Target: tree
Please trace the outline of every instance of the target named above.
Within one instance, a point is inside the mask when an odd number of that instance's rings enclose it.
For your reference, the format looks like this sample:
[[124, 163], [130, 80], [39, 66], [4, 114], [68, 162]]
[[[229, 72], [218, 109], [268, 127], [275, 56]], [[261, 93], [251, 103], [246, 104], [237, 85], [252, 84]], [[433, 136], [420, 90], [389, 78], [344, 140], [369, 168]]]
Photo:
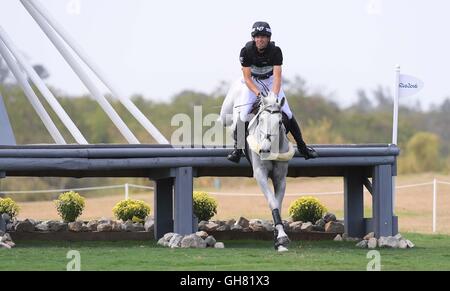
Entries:
[[401, 172], [421, 172], [438, 171], [442, 169], [442, 164], [440, 154], [441, 141], [438, 135], [428, 132], [418, 132], [411, 137], [406, 146], [405, 155], [399, 162]]

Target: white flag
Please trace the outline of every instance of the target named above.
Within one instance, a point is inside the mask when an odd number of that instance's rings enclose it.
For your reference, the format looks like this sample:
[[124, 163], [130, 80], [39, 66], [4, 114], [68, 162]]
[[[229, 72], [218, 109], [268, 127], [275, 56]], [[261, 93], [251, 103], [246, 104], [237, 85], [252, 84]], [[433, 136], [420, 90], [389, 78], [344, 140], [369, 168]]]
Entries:
[[398, 89], [399, 87], [399, 97], [406, 97], [411, 96], [417, 93], [422, 89], [424, 85], [422, 81], [419, 79], [413, 76], [401, 74], [399, 80]]

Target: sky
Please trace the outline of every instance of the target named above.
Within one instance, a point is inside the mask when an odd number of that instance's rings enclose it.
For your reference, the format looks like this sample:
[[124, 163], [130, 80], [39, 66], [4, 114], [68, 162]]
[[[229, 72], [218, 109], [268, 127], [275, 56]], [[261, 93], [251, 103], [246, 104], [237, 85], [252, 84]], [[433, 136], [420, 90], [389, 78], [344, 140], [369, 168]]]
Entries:
[[[158, 101], [169, 101], [171, 97], [185, 89], [211, 93], [218, 87], [221, 81], [232, 82], [241, 77], [239, 51], [250, 38], [250, 31], [253, 23], [260, 20], [269, 22], [273, 32], [272, 40], [282, 48], [284, 57], [283, 76], [289, 79], [299, 76], [305, 79], [311, 92], [318, 91], [331, 96], [332, 100], [344, 108], [357, 99], [357, 89], [373, 90], [379, 85], [393, 89], [395, 65], [401, 65], [402, 72], [420, 78], [425, 86], [417, 95], [401, 100], [402, 104], [415, 104], [419, 101], [423, 108], [440, 103], [450, 95], [450, 88], [446, 86], [448, 78], [450, 43], [447, 30], [450, 26], [450, 1], [440, 0], [381, 0], [253, 1], [169, 0], [163, 1], [133, 0], [39, 0], [107, 75], [125, 95], [141, 94], [147, 98]], [[15, 43], [33, 64], [43, 64], [51, 74], [48, 84], [70, 95], [87, 94], [87, 90], [18, 0], [0, 0], [0, 24], [8, 33]], [[106, 88], [97, 82], [100, 89], [106, 93]]]

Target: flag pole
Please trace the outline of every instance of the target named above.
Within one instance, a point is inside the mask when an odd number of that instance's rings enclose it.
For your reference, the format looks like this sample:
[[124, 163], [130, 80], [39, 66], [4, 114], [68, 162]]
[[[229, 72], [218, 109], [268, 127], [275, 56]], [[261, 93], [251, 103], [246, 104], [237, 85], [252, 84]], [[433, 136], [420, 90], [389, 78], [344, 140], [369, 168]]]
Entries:
[[[393, 121], [392, 145], [397, 145], [398, 141], [398, 122], [399, 100], [399, 93], [400, 71], [400, 65], [396, 65], [395, 70], [395, 75], [394, 94], [394, 98]], [[392, 215], [394, 216], [396, 204], [396, 176], [392, 176]]]

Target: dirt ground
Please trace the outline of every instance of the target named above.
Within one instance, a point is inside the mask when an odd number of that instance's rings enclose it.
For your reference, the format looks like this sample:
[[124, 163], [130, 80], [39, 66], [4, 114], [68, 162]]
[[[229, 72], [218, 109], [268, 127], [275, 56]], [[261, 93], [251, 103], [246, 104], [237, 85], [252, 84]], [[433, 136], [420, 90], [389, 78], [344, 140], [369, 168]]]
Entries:
[[[271, 215], [266, 201], [253, 179], [243, 178], [222, 178], [220, 181], [221, 187], [211, 187], [211, 180], [205, 180], [199, 179], [196, 183], [195, 190], [202, 190], [210, 192], [218, 201], [218, 214], [212, 219], [225, 219], [241, 217], [271, 219]], [[433, 187], [431, 184], [422, 186], [398, 189], [396, 196], [396, 213], [399, 217], [400, 230], [427, 233], [432, 232], [432, 207]], [[332, 212], [337, 214], [338, 218], [343, 216], [343, 194], [317, 194], [325, 192], [343, 192], [343, 178], [289, 178], [287, 185], [286, 196], [283, 203], [282, 216], [286, 219], [289, 206], [291, 202], [306, 194], [314, 195]], [[96, 198], [87, 198], [85, 210], [80, 218], [84, 220], [105, 217], [113, 217], [112, 210], [113, 206], [123, 198], [123, 192], [119, 188], [109, 196], [104, 196]], [[450, 185], [438, 184], [437, 193], [437, 233], [450, 233]], [[43, 202], [19, 202], [21, 208], [19, 219], [30, 218], [42, 220], [59, 219], [53, 201]], [[429, 174], [409, 175], [397, 177], [397, 186], [432, 182], [434, 177], [441, 181], [450, 182], [450, 177], [437, 174], [427, 173]], [[143, 200], [150, 204], [153, 210], [153, 192], [144, 193], [142, 189], [137, 192], [130, 191], [130, 198]], [[370, 193], [365, 193], [365, 217], [371, 217], [371, 197]]]

